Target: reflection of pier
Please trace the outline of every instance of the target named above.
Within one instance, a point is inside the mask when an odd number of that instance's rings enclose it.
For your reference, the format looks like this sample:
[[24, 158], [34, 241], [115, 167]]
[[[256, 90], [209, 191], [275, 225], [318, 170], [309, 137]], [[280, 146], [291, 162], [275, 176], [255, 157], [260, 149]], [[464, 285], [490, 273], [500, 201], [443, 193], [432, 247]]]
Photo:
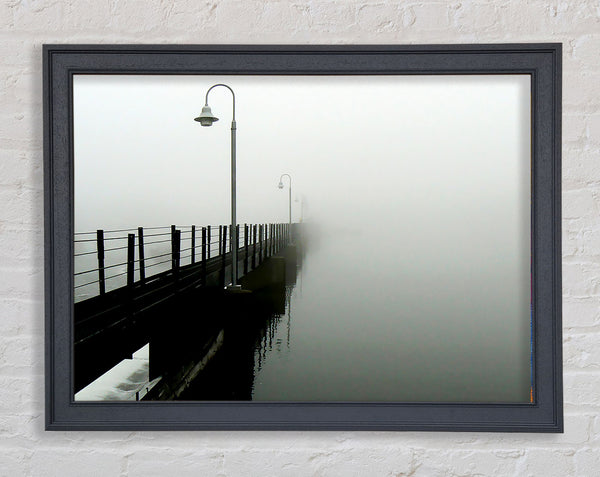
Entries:
[[[291, 294], [296, 282], [297, 274], [301, 266], [301, 247], [293, 246], [286, 249], [282, 255], [285, 261], [285, 281], [270, 282], [264, 287], [254, 292], [248, 301], [239, 303], [237, 310], [231, 314], [236, 318], [224, 329], [225, 339], [219, 351], [187, 389], [175, 398], [181, 400], [253, 400], [256, 374], [261, 368], [269, 352], [275, 348], [274, 340], [278, 329], [283, 326], [287, 340], [281, 345], [289, 350], [289, 322], [291, 303]], [[251, 279], [264, 280], [260, 277], [255, 276]], [[257, 286], [249, 282], [246, 286]]]
[[[138, 231], [138, 243], [136, 248], [134, 233], [127, 236], [127, 257], [125, 274], [127, 279], [124, 286], [106, 292], [105, 271], [111, 264], [104, 265], [104, 242], [97, 245], [98, 268], [90, 271], [99, 277], [94, 283], [82, 282], [87, 287], [96, 286], [99, 294], [75, 303], [74, 344], [75, 393], [150, 342], [149, 379], [159, 383], [146, 398], [153, 399], [174, 399], [183, 393], [195, 376], [202, 372], [209, 362], [219, 355], [224, 345], [265, 323], [270, 316], [285, 313], [285, 283], [296, 280], [296, 246], [290, 246], [286, 224], [243, 225], [242, 245], [238, 250], [238, 265], [241, 283], [246, 293], [230, 293], [223, 288], [231, 275], [231, 246], [227, 238], [227, 227], [220, 227], [217, 250], [211, 250], [210, 229], [202, 227], [201, 244], [197, 247], [194, 231], [188, 241], [190, 245], [182, 250], [181, 232], [171, 227], [171, 249], [168, 255], [170, 268], [150, 276], [145, 272], [154, 257], [145, 256], [143, 231]], [[188, 264], [182, 265], [182, 252], [191, 250]], [[295, 223], [292, 227], [292, 238], [298, 243], [298, 227]], [[97, 239], [104, 235], [98, 232]]]

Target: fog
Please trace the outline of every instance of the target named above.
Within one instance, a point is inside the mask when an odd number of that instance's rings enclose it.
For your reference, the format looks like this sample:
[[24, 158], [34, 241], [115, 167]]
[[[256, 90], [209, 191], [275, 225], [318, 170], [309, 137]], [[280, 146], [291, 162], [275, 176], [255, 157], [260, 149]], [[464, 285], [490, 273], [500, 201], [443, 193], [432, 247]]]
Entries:
[[361, 77], [118, 76], [74, 75], [75, 158], [75, 232], [142, 226], [230, 223], [230, 130], [232, 97], [226, 88], [215, 88], [208, 99], [213, 112], [221, 120], [208, 129], [193, 120], [200, 112], [206, 91], [213, 83], [226, 82], [236, 92], [238, 195], [238, 219], [240, 223], [287, 221], [288, 191], [276, 187], [281, 173], [292, 175], [293, 221], [299, 221], [302, 199], [305, 218], [329, 227], [370, 225], [400, 232], [408, 223], [429, 235], [445, 225], [438, 222], [466, 221], [472, 209], [487, 209], [480, 227], [513, 220], [514, 209], [526, 201], [528, 173], [529, 137], [527, 133], [529, 77], [525, 76]]
[[[486, 362], [488, 367], [471, 373], [478, 381], [504, 375], [493, 389], [517, 389], [506, 400], [525, 400], [528, 396], [530, 213], [530, 79], [528, 75], [296, 77], [282, 76], [110, 76], [74, 75], [75, 232], [148, 226], [227, 224], [230, 220], [230, 133], [232, 97], [226, 88], [215, 88], [208, 99], [213, 113], [221, 119], [208, 129], [193, 120], [201, 111], [207, 89], [215, 83], [227, 83], [236, 93], [238, 223], [288, 222], [288, 181], [282, 191], [277, 186], [281, 173], [292, 175], [293, 222], [304, 221], [313, 234], [305, 262], [310, 265], [310, 247], [319, 258], [304, 302], [296, 305], [310, 317], [295, 324], [306, 331], [306, 359], [295, 361], [304, 374], [316, 341], [328, 350], [341, 346], [335, 331], [341, 319], [356, 326], [352, 347], [365, 331], [361, 323], [368, 314], [385, 316], [371, 328], [378, 355], [391, 337], [409, 347], [415, 363], [435, 354], [435, 364], [429, 363], [429, 375], [439, 381], [442, 364]], [[273, 366], [273, 389], [279, 389], [281, 374], [291, 370]], [[413, 366], [405, 379], [423, 379], [422, 369]], [[461, 343], [476, 343], [477, 347], [456, 356]], [[428, 352], [416, 360], [420, 340], [427, 343]], [[465, 389], [462, 380], [452, 380], [454, 390]], [[437, 394], [435, 399], [452, 400], [458, 396]], [[433, 395], [420, 389], [417, 401]], [[308, 387], [296, 380], [297, 392]], [[389, 374], [399, 373], [394, 361]], [[313, 369], [324, 367], [320, 360]], [[265, 399], [278, 399], [267, 393]]]

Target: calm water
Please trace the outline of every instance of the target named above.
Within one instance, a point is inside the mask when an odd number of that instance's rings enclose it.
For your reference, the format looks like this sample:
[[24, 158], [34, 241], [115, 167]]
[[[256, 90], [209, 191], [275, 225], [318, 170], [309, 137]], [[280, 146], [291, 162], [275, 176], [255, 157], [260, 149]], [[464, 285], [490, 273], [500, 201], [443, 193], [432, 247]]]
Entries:
[[[529, 297], [523, 293], [523, 263], [516, 268], [498, 260], [492, 272], [489, 264], [470, 263], [439, 250], [425, 260], [400, 251], [393, 240], [388, 243], [371, 241], [365, 235], [339, 233], [334, 237], [322, 236], [308, 244], [295, 286], [290, 290], [285, 315], [275, 317], [255, 341], [251, 400], [384, 401], [529, 402], [530, 381], [529, 366]], [[362, 259], [353, 259], [360, 249], [364, 255]]]
[[261, 316], [254, 326], [226, 336], [223, 348], [181, 399], [188, 400], [331, 401], [374, 401], [529, 402], [530, 380], [528, 262], [526, 253], [499, 256], [495, 246], [475, 248], [461, 237], [448, 237], [442, 241], [431, 238], [431, 247], [423, 237], [403, 236], [401, 243], [396, 236], [383, 237], [354, 230], [339, 230], [329, 234], [312, 233], [304, 245], [296, 274], [286, 288], [278, 291], [275, 303], [286, 303], [276, 314]]

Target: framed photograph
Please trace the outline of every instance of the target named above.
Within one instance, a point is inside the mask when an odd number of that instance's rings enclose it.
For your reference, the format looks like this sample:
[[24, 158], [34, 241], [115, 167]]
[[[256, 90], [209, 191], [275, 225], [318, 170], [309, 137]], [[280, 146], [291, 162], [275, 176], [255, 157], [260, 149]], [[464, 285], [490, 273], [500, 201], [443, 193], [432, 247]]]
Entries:
[[45, 45], [44, 53], [45, 282], [46, 302], [46, 429], [52, 430], [191, 430], [195, 429], [504, 431], [562, 432], [560, 161], [561, 153], [561, 44], [484, 44], [480, 45], [343, 46]]

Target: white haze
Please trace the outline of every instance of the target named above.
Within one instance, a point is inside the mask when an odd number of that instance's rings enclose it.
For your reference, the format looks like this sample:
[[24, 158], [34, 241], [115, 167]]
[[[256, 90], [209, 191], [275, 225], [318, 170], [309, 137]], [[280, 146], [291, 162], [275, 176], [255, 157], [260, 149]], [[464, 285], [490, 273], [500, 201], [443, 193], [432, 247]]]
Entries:
[[213, 113], [221, 119], [209, 129], [192, 120], [200, 113], [207, 88], [220, 81], [229, 84], [236, 92], [238, 193], [238, 223], [287, 221], [288, 191], [276, 188], [281, 173], [292, 174], [293, 220], [300, 220], [300, 200], [304, 200], [304, 220], [311, 219], [323, 227], [356, 229], [367, 225], [394, 234], [409, 226], [428, 236], [452, 223], [468, 221], [472, 210], [486, 209], [486, 213], [478, 218], [480, 228], [514, 226], [514, 212], [527, 203], [529, 168], [529, 77], [525, 75], [499, 76], [312, 77], [168, 76], [74, 76], [75, 157], [75, 232], [144, 226], [230, 223], [230, 143], [231, 95], [224, 87], [212, 90], [209, 100]]

